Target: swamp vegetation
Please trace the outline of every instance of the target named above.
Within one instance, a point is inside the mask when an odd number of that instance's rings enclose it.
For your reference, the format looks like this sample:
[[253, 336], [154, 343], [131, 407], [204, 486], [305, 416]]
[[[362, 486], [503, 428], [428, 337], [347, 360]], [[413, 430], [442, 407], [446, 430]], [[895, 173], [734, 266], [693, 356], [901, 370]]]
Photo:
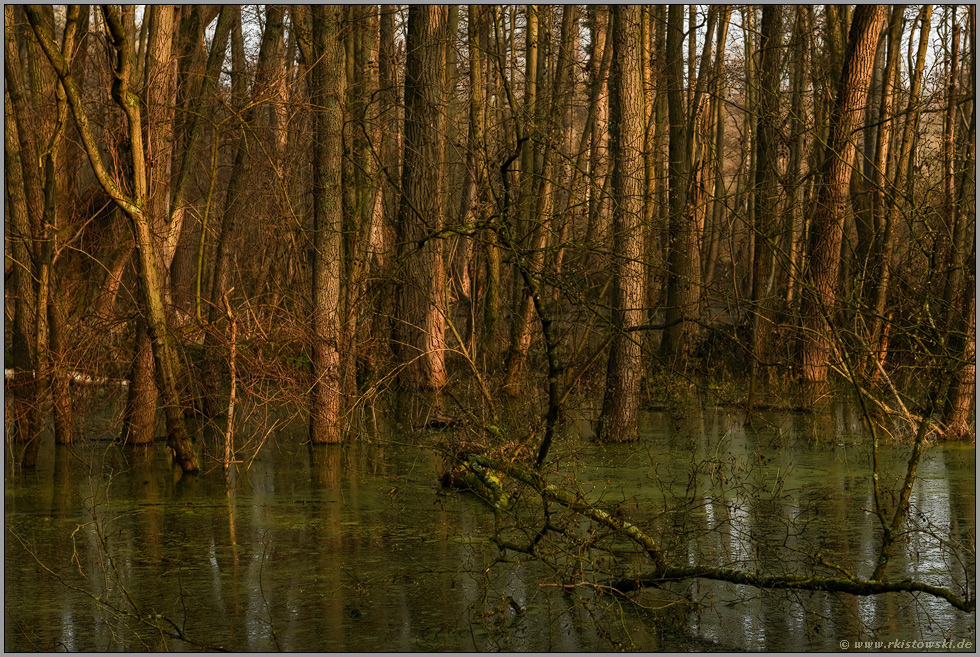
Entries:
[[5, 649], [10, 650], [836, 650], [865, 641], [929, 641], [953, 649], [975, 650], [975, 6], [489, 5], [11, 5], [4, 7], [5, 149]]

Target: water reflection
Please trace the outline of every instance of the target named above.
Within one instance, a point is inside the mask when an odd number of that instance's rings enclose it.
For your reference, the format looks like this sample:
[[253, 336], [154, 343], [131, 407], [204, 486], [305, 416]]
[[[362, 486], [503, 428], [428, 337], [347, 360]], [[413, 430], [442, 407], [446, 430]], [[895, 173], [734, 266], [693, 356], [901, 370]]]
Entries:
[[[558, 651], [605, 650], [620, 646], [651, 650], [728, 648], [770, 651], [836, 649], [841, 639], [902, 638], [913, 628], [917, 638], [973, 637], [975, 619], [930, 598], [895, 595], [861, 598], [816, 593], [768, 592], [714, 582], [685, 582], [640, 594], [634, 603], [600, 595], [586, 586], [560, 587], [589, 579], [581, 567], [599, 553], [568, 554], [550, 563], [499, 552], [491, 543], [493, 516], [475, 497], [438, 488], [441, 460], [430, 450], [411, 444], [379, 414], [377, 434], [353, 445], [314, 447], [303, 444], [305, 427], [294, 427], [271, 439], [255, 459], [224, 476], [219, 468], [175, 480], [161, 443], [142, 450], [123, 449], [96, 442], [44, 451], [37, 473], [8, 473], [6, 485], [6, 650], [151, 650], [222, 646], [234, 650], [499, 650]], [[814, 417], [761, 412], [747, 428], [739, 415], [717, 410], [646, 413], [639, 445], [598, 446], [585, 439], [567, 438], [554, 453], [592, 499], [601, 499], [657, 533], [676, 561], [758, 568], [777, 573], [811, 571], [817, 551], [865, 577], [874, 566], [878, 533], [868, 478], [868, 452], [859, 434], [860, 418], [845, 408]], [[890, 576], [909, 574], [938, 585], [963, 584], [974, 563], [958, 563], [936, 536], [973, 547], [975, 528], [974, 450], [956, 446], [929, 448], [912, 495], [914, 522], [931, 533], [918, 532], [894, 554]], [[882, 449], [883, 476], [899, 481], [908, 447]], [[174, 639], [171, 622], [199, 646]]]

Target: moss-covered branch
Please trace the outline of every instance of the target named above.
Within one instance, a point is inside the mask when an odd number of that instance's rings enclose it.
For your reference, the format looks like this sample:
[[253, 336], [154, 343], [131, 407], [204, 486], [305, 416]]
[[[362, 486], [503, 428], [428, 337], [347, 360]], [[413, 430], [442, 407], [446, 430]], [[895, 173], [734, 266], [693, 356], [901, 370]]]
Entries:
[[[720, 581], [751, 586], [762, 589], [787, 589], [810, 591], [836, 592], [862, 596], [899, 592], [925, 593], [945, 600], [955, 608], [968, 613], [975, 611], [975, 597], [960, 596], [949, 589], [910, 579], [894, 580], [864, 579], [847, 574], [840, 568], [841, 576], [794, 575], [768, 575], [754, 571], [719, 567], [678, 565], [669, 564], [655, 540], [634, 524], [614, 516], [585, 499], [581, 494], [571, 492], [549, 482], [538, 472], [520, 465], [488, 458], [481, 455], [471, 455], [464, 466], [479, 477], [489, 467], [533, 488], [545, 502], [555, 502], [625, 536], [643, 548], [654, 563], [654, 570], [633, 578], [626, 578], [606, 583], [611, 589], [625, 593], [671, 581], [696, 578]], [[494, 498], [505, 496], [495, 477]], [[822, 558], [818, 555], [819, 562], [830, 567]]]
[[611, 587], [623, 593], [682, 579], [699, 578], [746, 585], [764, 589], [789, 589], [807, 591], [837, 592], [860, 596], [878, 595], [886, 593], [903, 592], [913, 593], [920, 592], [944, 599], [957, 609], [969, 613], [975, 611], [975, 598], [960, 597], [948, 589], [909, 579], [891, 581], [856, 578], [791, 575], [766, 575], [761, 573], [736, 569], [695, 566], [667, 566], [659, 570], [644, 574], [632, 579], [625, 579], [606, 583]]

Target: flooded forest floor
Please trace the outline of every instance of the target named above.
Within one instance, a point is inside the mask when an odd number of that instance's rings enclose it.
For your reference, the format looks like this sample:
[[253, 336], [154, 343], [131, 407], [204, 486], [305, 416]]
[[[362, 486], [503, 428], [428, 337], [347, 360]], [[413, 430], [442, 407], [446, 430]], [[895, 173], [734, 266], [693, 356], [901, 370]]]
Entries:
[[[341, 446], [315, 447], [305, 444], [306, 422], [267, 419], [238, 428], [238, 462], [227, 478], [220, 467], [220, 432], [202, 438], [202, 474], [188, 476], [171, 467], [162, 441], [142, 450], [111, 443], [108, 420], [93, 424], [74, 447], [43, 446], [36, 471], [5, 471], [5, 650], [283, 650], [374, 651], [836, 650], [846, 641], [952, 641], [951, 646], [975, 646], [975, 613], [964, 613], [929, 595], [900, 593], [860, 597], [834, 593], [765, 590], [705, 580], [678, 581], [627, 596], [611, 595], [606, 583], [643, 571], [643, 554], [608, 530], [572, 513], [548, 515], [551, 528], [530, 554], [500, 548], [495, 541], [527, 542], [543, 523], [538, 500], [516, 488], [504, 513], [468, 490], [443, 486], [451, 452], [471, 445], [459, 426], [420, 429], [393, 420], [412, 416], [399, 400], [380, 401], [366, 415], [360, 436]], [[656, 537], [675, 562], [749, 568], [775, 573], [811, 573], [818, 555], [848, 572], [867, 577], [878, 552], [881, 531], [873, 514], [869, 442], [854, 405], [840, 402], [819, 414], [761, 410], [747, 427], [743, 411], [688, 403], [642, 413], [640, 443], [602, 446], [592, 441], [593, 412], [568, 413], [545, 476]], [[928, 447], [920, 463], [904, 538], [887, 572], [958, 590], [972, 586], [975, 569], [975, 451], [972, 445], [941, 444]], [[879, 448], [881, 480], [888, 492], [898, 489], [910, 447], [891, 442]]]

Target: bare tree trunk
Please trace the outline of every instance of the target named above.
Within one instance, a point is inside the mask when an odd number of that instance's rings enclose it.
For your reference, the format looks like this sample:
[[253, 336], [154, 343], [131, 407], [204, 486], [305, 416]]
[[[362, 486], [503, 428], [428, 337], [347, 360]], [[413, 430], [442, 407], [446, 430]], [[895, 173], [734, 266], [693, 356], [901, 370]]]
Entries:
[[[11, 249], [15, 262], [13, 269], [13, 288], [16, 294], [11, 352], [11, 360], [8, 365], [30, 382], [26, 384], [14, 379], [9, 388], [13, 401], [13, 416], [6, 419], [16, 427], [14, 438], [17, 442], [28, 442], [36, 439], [40, 431], [40, 414], [32, 411], [36, 372], [32, 344], [36, 296], [32, 282], [34, 263], [31, 229], [25, 190], [20, 147], [18, 136], [19, 130], [8, 91], [5, 95], [4, 113], [5, 117], [4, 143], [5, 149], [5, 188], [12, 228], [10, 237]], [[8, 22], [7, 35], [13, 36]], [[11, 64], [9, 52], [5, 63]], [[13, 8], [9, 6], [4, 10], [12, 12]]]
[[609, 104], [607, 92], [609, 82], [601, 73], [601, 62], [605, 59], [604, 50], [607, 46], [607, 33], [609, 29], [609, 8], [599, 5], [592, 5], [587, 9], [591, 13], [592, 31], [591, 83], [597, 100], [592, 109], [594, 114], [592, 123], [591, 146], [589, 161], [589, 192], [587, 241], [598, 246], [608, 235], [608, 219], [607, 200], [608, 194], [607, 179], [609, 175], [608, 156], [608, 120]]
[[954, 24], [952, 32], [952, 44], [948, 76], [946, 120], [943, 151], [944, 162], [945, 212], [947, 225], [939, 230], [933, 248], [933, 272], [941, 275], [942, 293], [945, 307], [952, 308], [958, 295], [963, 276], [963, 271], [965, 222], [961, 220], [960, 199], [957, 194], [956, 169], [959, 164], [956, 141], [957, 105], [958, 100], [957, 88], [960, 42], [960, 25]]
[[714, 189], [711, 204], [710, 227], [706, 227], [703, 269], [703, 284], [706, 289], [711, 287], [718, 258], [722, 227], [725, 220], [727, 197], [725, 181], [725, 113], [727, 88], [724, 75], [725, 61], [725, 49], [732, 7], [725, 5], [718, 26], [713, 84], [714, 88], [712, 107], [714, 126], [713, 164], [711, 171], [714, 178]]
[[402, 175], [402, 197], [399, 210], [399, 259], [404, 268], [404, 282], [399, 297], [398, 351], [405, 366], [402, 379], [417, 389], [440, 390], [448, 381], [445, 365], [445, 317], [446, 309], [443, 240], [436, 234], [443, 228], [442, 187], [443, 165], [442, 161], [445, 120], [444, 107], [445, 30], [448, 19], [448, 7], [412, 5], [409, 9], [405, 90], [404, 151]]
[[[149, 24], [147, 37], [144, 98], [146, 105], [148, 216], [151, 231], [157, 243], [157, 253], [159, 257], [166, 253], [166, 236], [170, 210], [172, 150], [171, 142], [174, 126], [175, 73], [176, 59], [172, 54], [176, 26], [175, 5], [154, 5], [148, 8], [143, 22]], [[132, 422], [124, 421], [122, 439], [126, 444], [149, 444], [153, 439], [158, 392], [153, 382], [155, 377], [152, 345], [142, 321], [138, 320], [131, 380], [140, 384], [130, 386], [124, 417], [137, 416]], [[167, 272], [170, 264], [162, 260], [158, 266], [162, 273]], [[169, 284], [163, 291], [169, 302]]]
[[314, 196], [313, 322], [313, 381], [310, 400], [310, 439], [314, 444], [337, 443], [343, 439], [340, 422], [343, 403], [340, 348], [341, 326], [340, 306], [342, 257], [341, 169], [342, 145], [342, 100], [344, 91], [343, 62], [343, 50], [340, 38], [340, 7], [330, 5], [313, 5], [312, 10], [312, 60], [310, 86], [311, 102], [316, 109], [315, 122], [313, 173], [315, 192]]
[[[467, 20], [467, 50], [469, 61], [469, 73], [467, 141], [462, 186], [456, 220], [461, 227], [468, 227], [480, 220], [480, 193], [484, 183], [484, 160], [486, 156], [485, 125], [486, 83], [484, 77], [484, 60], [482, 51], [486, 46], [481, 43], [481, 32], [485, 23], [484, 10], [481, 5], [469, 5]], [[467, 299], [467, 340], [472, 346], [478, 326], [475, 320], [478, 301], [475, 294], [477, 274], [473, 239], [461, 235], [457, 262], [458, 278], [461, 291]]]
[[[27, 36], [27, 64], [30, 75], [30, 86], [24, 84], [17, 69], [20, 63], [19, 54], [11, 46], [12, 28], [5, 39], [5, 55], [11, 60], [5, 67], [5, 77], [14, 111], [14, 125], [10, 126], [21, 146], [21, 152], [13, 158], [15, 186], [26, 185], [19, 190], [14, 189], [14, 206], [26, 206], [32, 233], [33, 249], [29, 250], [32, 273], [32, 306], [34, 310], [30, 336], [34, 382], [27, 423], [30, 435], [21, 462], [24, 467], [33, 467], [36, 463], [43, 410], [54, 379], [56, 432], [56, 440], [70, 442], [71, 406], [64, 372], [55, 372], [53, 354], [61, 352], [60, 332], [53, 345], [50, 330], [50, 317], [59, 303], [54, 273], [55, 249], [59, 226], [64, 222], [63, 195], [67, 190], [67, 179], [62, 160], [62, 147], [67, 129], [68, 107], [64, 91], [49, 67], [42, 65], [33, 41]], [[81, 7], [72, 6], [65, 11], [65, 24], [61, 46], [64, 51], [73, 52], [80, 21]], [[49, 30], [55, 26], [54, 14], [50, 8], [42, 8], [37, 16]], [[32, 135], [25, 140], [25, 130], [37, 130], [46, 140], [42, 150], [31, 152], [39, 146]], [[33, 207], [26, 201], [40, 190], [42, 195], [39, 208], [35, 197]], [[49, 112], [49, 98], [56, 98], [54, 113]], [[11, 29], [10, 11], [5, 10], [5, 21]]]
[[689, 143], [688, 116], [684, 109], [683, 98], [684, 73], [683, 69], [684, 7], [672, 4], [668, 9], [666, 57], [666, 79], [669, 122], [670, 126], [669, 153], [670, 160], [669, 173], [669, 250], [666, 321], [667, 327], [661, 345], [661, 355], [675, 367], [683, 368], [697, 333], [692, 322], [697, 319], [700, 288], [700, 267], [696, 264], [698, 247], [694, 221], [689, 208], [688, 197], [691, 181], [691, 167]]
[[755, 196], [751, 193], [755, 183], [757, 164], [756, 134], [757, 124], [755, 117], [757, 101], [757, 76], [756, 63], [752, 55], [755, 51], [756, 31], [756, 6], [749, 5], [743, 8], [745, 62], [743, 127], [744, 141], [741, 162], [746, 163], [744, 178], [740, 178], [737, 196], [744, 205], [744, 239], [742, 251], [745, 255], [745, 271], [737, 271], [737, 263], [733, 262], [737, 284], [742, 286], [735, 293], [751, 297], [753, 282], [756, 242], [755, 225]]
[[127, 407], [122, 419], [121, 436], [125, 444], [144, 445], [153, 442], [156, 423], [158, 393], [154, 377], [155, 373], [152, 352], [152, 341], [145, 327], [141, 326], [137, 329], [136, 342], [134, 346], [133, 362], [128, 377], [130, 382], [127, 400]]
[[[648, 310], [646, 319], [650, 323], [657, 322], [659, 309], [663, 307], [664, 279], [663, 270], [669, 256], [669, 233], [668, 180], [668, 132], [667, 85], [664, 67], [657, 65], [652, 74], [655, 90], [652, 109], [653, 133], [652, 165], [654, 179], [653, 200], [655, 208], [652, 220], [654, 224], [647, 256], [650, 263], [660, 265], [649, 267], [646, 285]], [[651, 6], [653, 35], [652, 62], [666, 62], [666, 27], [667, 9], [665, 5]], [[649, 332], [648, 343], [650, 348], [654, 348], [659, 335]]]
[[[44, 355], [37, 348], [46, 349], [46, 344], [38, 342], [39, 329], [43, 331], [47, 321], [46, 308], [38, 305], [40, 293], [39, 282], [47, 276], [42, 270], [42, 258], [44, 199], [37, 162], [40, 152], [36, 139], [39, 117], [32, 107], [31, 90], [22, 75], [22, 63], [15, 38], [16, 30], [15, 6], [5, 5], [4, 63], [5, 95], [5, 117], [7, 121], [5, 133], [5, 157], [8, 163], [6, 187], [10, 194], [11, 209], [19, 214], [14, 220], [23, 241], [22, 266], [24, 276], [19, 285], [19, 292], [23, 295], [18, 322], [23, 343], [17, 358], [25, 375], [26, 382], [17, 384], [16, 391], [18, 424], [17, 439], [27, 444], [25, 455], [36, 454], [42, 427], [43, 381], [42, 362]], [[45, 20], [40, 14], [36, 20]]]
[[805, 88], [804, 73], [806, 65], [805, 31], [805, 14], [802, 6], [797, 6], [795, 12], [795, 26], [790, 49], [793, 69], [790, 114], [790, 132], [792, 136], [787, 167], [788, 190], [787, 195], [789, 221], [787, 259], [788, 263], [785, 302], [786, 310], [792, 311], [797, 294], [801, 257], [801, 240], [803, 217], [802, 197], [803, 185], [801, 180], [804, 144], [804, 112], [803, 95]]
[[[944, 304], [948, 309], [948, 322], [953, 328], [953, 333], [948, 341], [950, 353], [946, 357], [958, 358], [959, 366], [955, 371], [946, 396], [944, 412], [948, 439], [968, 439], [975, 436], [976, 363], [975, 344], [976, 338], [975, 229], [969, 230], [971, 223], [966, 217], [975, 217], [976, 157], [975, 145], [976, 133], [976, 100], [972, 104], [970, 121], [965, 140], [966, 150], [962, 163], [956, 192], [959, 209], [952, 242], [952, 260], [944, 292]], [[976, 43], [975, 6], [968, 6], [970, 45], [969, 59], [970, 63], [969, 87], [965, 89], [967, 98], [975, 97], [976, 71]], [[962, 315], [956, 312], [962, 308]]]
[[382, 5], [379, 22], [379, 107], [378, 120], [381, 129], [379, 182], [380, 188], [381, 220], [377, 222], [373, 230], [371, 268], [377, 288], [374, 292], [374, 309], [371, 326], [372, 348], [367, 357], [368, 370], [377, 370], [377, 360], [391, 355], [386, 351], [389, 343], [387, 337], [394, 311], [393, 285], [389, 283], [392, 270], [399, 199], [400, 163], [400, 133], [398, 79], [398, 54], [396, 49], [394, 16], [397, 11], [397, 5]]
[[625, 330], [640, 325], [643, 319], [644, 287], [644, 274], [641, 260], [644, 177], [642, 152], [644, 139], [644, 98], [642, 73], [640, 67], [640, 7], [636, 5], [614, 5], [612, 9], [613, 67], [610, 79], [613, 170], [612, 174], [615, 269], [614, 278], [612, 324], [613, 336], [610, 351], [602, 413], [598, 422], [597, 436], [604, 441], [635, 441], [638, 437], [638, 419], [640, 384], [642, 375], [640, 343]]
[[757, 116], [758, 125], [756, 142], [757, 162], [755, 182], [755, 221], [754, 232], [756, 242], [752, 291], [753, 314], [752, 319], [752, 353], [750, 367], [747, 415], [751, 415], [755, 389], [758, 382], [760, 362], [766, 360], [767, 346], [766, 337], [773, 325], [773, 290], [772, 269], [778, 221], [779, 193], [778, 147], [780, 116], [779, 105], [781, 52], [782, 48], [782, 6], [766, 4], [763, 8], [761, 29], [758, 40], [760, 83]]
[[167, 418], [168, 442], [180, 467], [187, 472], [195, 472], [200, 468], [185, 427], [181, 401], [178, 392], [179, 364], [169, 340], [164, 291], [150, 220], [147, 216], [147, 176], [139, 98], [130, 90], [130, 75], [134, 50], [115, 8], [103, 7], [103, 14], [109, 29], [115, 57], [114, 66], [116, 72], [111, 95], [127, 116], [133, 161], [132, 196], [127, 195], [109, 175], [104, 164], [83, 106], [80, 92], [63, 54], [55, 44], [41, 17], [31, 6], [27, 10], [31, 26], [65, 88], [67, 99], [90, 161], [102, 187], [130, 218], [134, 231], [139, 259], [139, 273], [142, 296], [147, 314], [149, 333], [153, 343], [153, 353]]
[[[880, 247], [876, 254], [877, 283], [875, 291], [870, 344], [877, 346], [879, 362], [884, 362], [887, 354], [887, 342], [885, 324], [886, 307], [892, 272], [892, 254], [894, 250], [896, 235], [895, 229], [903, 204], [901, 200], [909, 183], [908, 168], [912, 160], [913, 146], [917, 138], [915, 134], [920, 110], [919, 99], [932, 19], [932, 5], [924, 5], [920, 13], [921, 24], [919, 36], [917, 59], [911, 78], [900, 149], [890, 193], [887, 198], [887, 209], [884, 213], [884, 224], [881, 231]], [[910, 38], [909, 47], [913, 44]]]
[[73, 404], [70, 386], [70, 369], [67, 360], [67, 324], [62, 300], [58, 298], [59, 277], [52, 275], [52, 292], [49, 296], [49, 345], [52, 366], [51, 389], [53, 407], [55, 444], [68, 445], [74, 443], [74, 419]]
[[[242, 112], [242, 135], [239, 139], [226, 193], [222, 217], [218, 233], [208, 318], [209, 325], [214, 326], [226, 316], [223, 310], [223, 297], [235, 285], [232, 279], [232, 268], [239, 246], [240, 237], [238, 228], [240, 219], [247, 214], [248, 199], [253, 181], [249, 175], [252, 166], [250, 148], [252, 137], [248, 133], [248, 128], [255, 123], [261, 109], [265, 108], [265, 93], [279, 72], [275, 66], [283, 38], [283, 7], [279, 5], [268, 5], [265, 26], [251, 94], [252, 100]], [[224, 359], [220, 333], [210, 330], [205, 337], [205, 377], [210, 381], [225, 380], [222, 375]], [[225, 407], [217, 401], [214, 389], [206, 388], [203, 401], [205, 415], [214, 416]], [[234, 37], [232, 41], [233, 63], [236, 48]], [[236, 77], [242, 78], [244, 71], [233, 77], [233, 89]], [[239, 91], [244, 92], [244, 80]]]
[[850, 136], [858, 122], [867, 96], [874, 60], [877, 40], [885, 14], [885, 5], [861, 5], [856, 9], [848, 40], [848, 46], [831, 121], [831, 131], [821, 188], [812, 225], [810, 260], [812, 286], [804, 290], [802, 310], [804, 332], [802, 362], [804, 380], [817, 384], [826, 381], [828, 364], [831, 352], [830, 323], [834, 321], [837, 282], [844, 220], [848, 210], [851, 169], [855, 148]]

